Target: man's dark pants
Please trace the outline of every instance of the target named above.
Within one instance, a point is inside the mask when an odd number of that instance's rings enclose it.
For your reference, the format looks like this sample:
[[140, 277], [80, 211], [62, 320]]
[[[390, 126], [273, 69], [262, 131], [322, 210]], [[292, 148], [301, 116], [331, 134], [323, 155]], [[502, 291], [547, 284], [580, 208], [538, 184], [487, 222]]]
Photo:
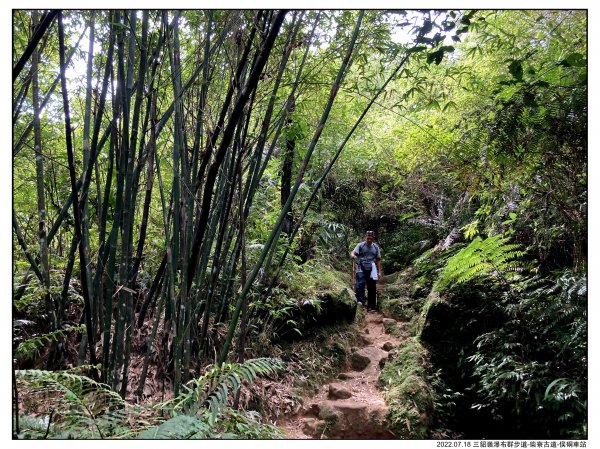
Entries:
[[377, 306], [376, 301], [376, 281], [370, 277], [371, 271], [361, 271], [356, 271], [356, 283], [355, 288], [357, 301], [364, 305], [365, 303], [365, 285], [366, 285], [368, 296], [367, 294], [368, 302], [367, 307], [372, 310], [375, 310]]

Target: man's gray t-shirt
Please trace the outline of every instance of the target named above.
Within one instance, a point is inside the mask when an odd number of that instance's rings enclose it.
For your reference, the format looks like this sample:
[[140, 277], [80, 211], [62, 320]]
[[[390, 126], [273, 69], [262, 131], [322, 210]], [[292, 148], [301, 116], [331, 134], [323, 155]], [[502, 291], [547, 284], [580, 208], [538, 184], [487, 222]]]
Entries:
[[372, 263], [381, 258], [380, 248], [374, 243], [370, 246], [365, 242], [361, 242], [354, 248], [353, 252], [358, 256], [358, 267], [357, 271], [362, 271], [361, 266], [362, 265], [370, 267]]

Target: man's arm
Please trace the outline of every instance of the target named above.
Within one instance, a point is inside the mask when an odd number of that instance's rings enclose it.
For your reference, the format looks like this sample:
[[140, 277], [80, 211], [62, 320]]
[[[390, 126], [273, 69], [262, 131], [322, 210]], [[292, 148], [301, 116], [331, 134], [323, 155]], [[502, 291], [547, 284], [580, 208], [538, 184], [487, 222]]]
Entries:
[[360, 244], [361, 243], [357, 244], [355, 248], [350, 252], [350, 257], [354, 259], [354, 258], [358, 256], [359, 248]]

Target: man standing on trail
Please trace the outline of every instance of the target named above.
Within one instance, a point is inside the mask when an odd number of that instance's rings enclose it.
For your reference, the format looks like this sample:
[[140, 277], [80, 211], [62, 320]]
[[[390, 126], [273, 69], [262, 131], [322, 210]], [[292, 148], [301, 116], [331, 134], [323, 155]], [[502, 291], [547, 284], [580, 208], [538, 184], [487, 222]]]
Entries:
[[382, 277], [381, 260], [381, 252], [379, 246], [374, 241], [374, 231], [367, 231], [365, 235], [365, 240], [359, 243], [349, 255], [353, 260], [353, 270], [354, 268], [354, 259], [358, 256], [358, 261], [356, 265], [356, 281], [354, 286], [357, 301], [365, 307], [365, 284], [367, 288], [368, 297], [367, 310], [375, 311], [377, 306], [376, 301], [376, 287], [377, 281]]

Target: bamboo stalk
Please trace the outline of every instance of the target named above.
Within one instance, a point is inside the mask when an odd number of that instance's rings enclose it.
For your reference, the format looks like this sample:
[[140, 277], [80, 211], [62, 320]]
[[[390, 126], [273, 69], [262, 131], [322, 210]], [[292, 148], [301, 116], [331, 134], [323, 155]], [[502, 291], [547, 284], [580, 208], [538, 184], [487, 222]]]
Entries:
[[[63, 107], [65, 118], [65, 132], [71, 187], [73, 194], [73, 210], [75, 222], [75, 236], [80, 242], [81, 238], [81, 219], [78, 198], [76, 192], [76, 179], [73, 150], [72, 146], [70, 129], [71, 128], [68, 95], [66, 76], [66, 68], [64, 46], [64, 36], [62, 18], [62, 13], [59, 12], [58, 18], [59, 51], [61, 70], [61, 82], [63, 101]], [[91, 319], [91, 305], [87, 280], [84, 250], [80, 244], [80, 266], [82, 290], [85, 310], [87, 334], [90, 357], [90, 365], [96, 366], [96, 360], [94, 336]], [[98, 380], [97, 370], [92, 367], [91, 372], [94, 380]]]
[[236, 307], [230, 322], [229, 327], [224, 346], [219, 358], [219, 363], [224, 363], [227, 358], [228, 352], [244, 301], [263, 263], [275, 240], [278, 235], [284, 219], [291, 207], [293, 201], [301, 184], [313, 152], [325, 125], [338, 91], [341, 80], [346, 71], [358, 34], [364, 13], [364, 11], [361, 11], [345, 56], [331, 89], [327, 104], [323, 112], [318, 126], [314, 134], [303, 162], [299, 170], [295, 184], [286, 203], [282, 209], [269, 237], [247, 281], [238, 297]]
[[27, 47], [19, 60], [13, 69], [12, 74], [12, 81], [15, 82], [24, 66], [39, 42], [44, 35], [54, 19], [59, 14], [59, 10], [51, 10], [43, 16], [41, 23], [37, 26], [33, 36]]

